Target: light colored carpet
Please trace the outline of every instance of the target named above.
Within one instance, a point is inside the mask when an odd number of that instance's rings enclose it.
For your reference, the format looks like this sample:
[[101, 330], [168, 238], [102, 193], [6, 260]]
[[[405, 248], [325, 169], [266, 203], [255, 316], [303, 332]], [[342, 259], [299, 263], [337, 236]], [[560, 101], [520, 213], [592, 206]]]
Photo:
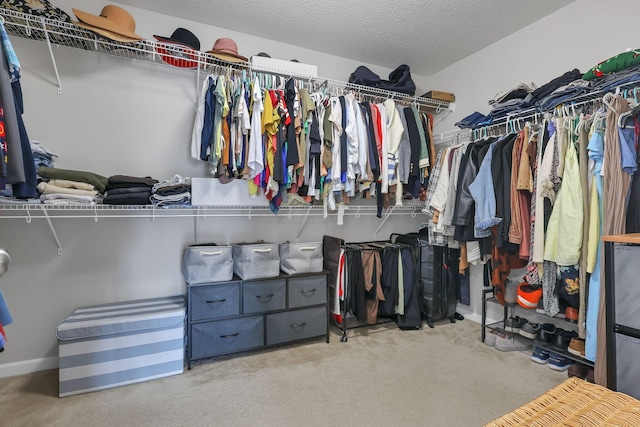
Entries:
[[0, 379], [0, 426], [194, 426], [480, 426], [534, 399], [566, 379], [566, 372], [557, 372], [532, 362], [526, 352], [500, 352], [480, 342], [480, 325], [469, 320], [453, 324], [444, 323], [417, 331], [402, 331], [390, 324], [350, 330], [348, 343], [341, 343], [336, 329], [332, 328], [331, 343], [327, 344], [322, 340], [200, 364], [180, 375], [92, 393], [62, 398], [57, 397], [57, 370]]

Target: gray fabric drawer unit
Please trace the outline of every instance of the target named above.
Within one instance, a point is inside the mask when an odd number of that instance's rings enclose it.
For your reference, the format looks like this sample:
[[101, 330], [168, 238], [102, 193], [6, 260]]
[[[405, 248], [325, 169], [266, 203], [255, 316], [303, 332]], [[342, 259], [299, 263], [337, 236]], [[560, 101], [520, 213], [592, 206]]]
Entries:
[[191, 297], [191, 320], [202, 320], [226, 317], [240, 314], [240, 283], [225, 283], [191, 287], [192, 296]]
[[243, 314], [251, 314], [286, 309], [286, 280], [272, 280], [270, 281], [244, 282], [242, 287], [243, 289], [242, 297], [243, 307]]
[[307, 309], [291, 311], [267, 315], [267, 345], [270, 345], [324, 335], [327, 331], [327, 314], [326, 307], [316, 307]]
[[264, 329], [263, 316], [251, 316], [225, 320], [193, 324], [191, 330], [193, 337], [192, 358], [202, 358], [240, 351], [263, 346], [264, 344]]
[[289, 279], [288, 294], [290, 308], [295, 308], [321, 304], [327, 300], [326, 285], [326, 277], [323, 275], [320, 276], [298, 277]]
[[188, 316], [187, 365], [190, 370], [192, 361], [285, 344], [286, 342], [324, 337], [329, 342], [329, 320], [328, 283], [326, 272], [292, 275], [280, 275], [274, 278], [242, 280], [188, 286]]

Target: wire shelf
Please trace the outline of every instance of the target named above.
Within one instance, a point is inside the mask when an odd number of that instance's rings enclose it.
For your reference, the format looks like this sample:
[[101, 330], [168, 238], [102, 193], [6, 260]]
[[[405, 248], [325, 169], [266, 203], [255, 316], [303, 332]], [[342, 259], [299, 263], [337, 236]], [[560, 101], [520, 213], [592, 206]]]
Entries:
[[[111, 205], [49, 205], [30, 203], [32, 204], [14, 204], [0, 205], [0, 218], [16, 218], [20, 219], [45, 218], [120, 218], [142, 217], [146, 218], [235, 216], [258, 217], [262, 216], [269, 217], [324, 216], [324, 207], [315, 205], [305, 206], [298, 205], [292, 206], [284, 205], [280, 207], [278, 214], [274, 215], [268, 206], [243, 206], [237, 205], [215, 206], [183, 206], [157, 207], [150, 205], [139, 206]], [[344, 215], [358, 217], [362, 215], [368, 216], [377, 214], [377, 207], [369, 205], [345, 205]], [[394, 215], [401, 214], [416, 216], [424, 206], [416, 204], [397, 206], [385, 210], [384, 215], [390, 214], [392, 209]], [[337, 215], [339, 211], [328, 211], [328, 215]]]
[[337, 80], [305, 75], [259, 66], [253, 69], [251, 63], [247, 62], [230, 64], [207, 53], [194, 50], [174, 44], [150, 40], [127, 43], [117, 42], [100, 36], [75, 24], [22, 13], [0, 7], [0, 15], [9, 34], [20, 37], [93, 52], [105, 55], [189, 70], [208, 70], [214, 67], [223, 67], [228, 71], [244, 71], [255, 74], [260, 73], [298, 78], [318, 86], [322, 85], [342, 91], [352, 91], [363, 94], [393, 99], [437, 111], [453, 109], [453, 104], [448, 102], [350, 83]]

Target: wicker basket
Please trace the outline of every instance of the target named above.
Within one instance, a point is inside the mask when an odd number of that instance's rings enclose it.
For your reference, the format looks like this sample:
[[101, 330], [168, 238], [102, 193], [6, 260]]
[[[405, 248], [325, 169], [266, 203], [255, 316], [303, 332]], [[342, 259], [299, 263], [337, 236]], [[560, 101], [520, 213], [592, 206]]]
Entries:
[[604, 387], [575, 378], [569, 378], [558, 386], [525, 405], [487, 424], [486, 427], [510, 427], [517, 426], [540, 427], [565, 426], [571, 427], [604, 426], [621, 426], [636, 427], [640, 426], [640, 401], [628, 395], [618, 392], [614, 392]]

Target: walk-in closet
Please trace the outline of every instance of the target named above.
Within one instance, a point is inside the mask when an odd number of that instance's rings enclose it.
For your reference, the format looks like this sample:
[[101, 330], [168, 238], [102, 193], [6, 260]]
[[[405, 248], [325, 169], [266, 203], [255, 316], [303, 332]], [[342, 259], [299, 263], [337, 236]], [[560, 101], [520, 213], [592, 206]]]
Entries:
[[0, 373], [2, 426], [89, 425], [403, 425], [476, 426], [555, 425], [640, 425], [640, 330], [631, 312], [639, 294], [632, 284], [640, 223], [639, 139], [640, 131], [640, 52], [632, 19], [640, 5], [629, 0], [496, 1], [318, 2], [311, 4], [229, 2], [2, 0], [0, 8], [0, 224]]

